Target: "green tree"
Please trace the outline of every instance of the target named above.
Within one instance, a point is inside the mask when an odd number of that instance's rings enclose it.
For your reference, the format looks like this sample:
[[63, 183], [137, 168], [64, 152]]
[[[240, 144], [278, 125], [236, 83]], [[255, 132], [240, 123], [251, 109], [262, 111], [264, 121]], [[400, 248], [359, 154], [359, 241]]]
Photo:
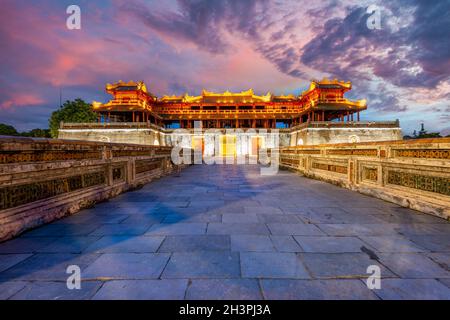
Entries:
[[13, 126], [1, 123], [0, 124], [0, 135], [13, 136], [15, 136], [19, 135], [19, 134], [15, 128]]
[[61, 122], [84, 123], [95, 122], [97, 119], [97, 115], [92, 110], [92, 106], [81, 99], [76, 99], [73, 101], [66, 101], [57, 111], [53, 112], [49, 120], [50, 135], [54, 138], [58, 138], [58, 133], [59, 127]]
[[424, 138], [440, 138], [442, 137], [439, 132], [435, 132], [427, 133], [429, 132], [426, 132], [422, 133], [417, 137], [421, 139]]
[[34, 137], [49, 138], [51, 137], [49, 129], [44, 129], [36, 128], [26, 132], [22, 132], [21, 135], [27, 137]]

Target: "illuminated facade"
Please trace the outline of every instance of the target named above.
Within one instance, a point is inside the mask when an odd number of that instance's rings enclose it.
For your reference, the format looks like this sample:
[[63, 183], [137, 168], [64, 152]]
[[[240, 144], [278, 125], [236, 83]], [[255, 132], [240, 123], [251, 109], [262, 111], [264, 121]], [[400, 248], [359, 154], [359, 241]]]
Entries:
[[164, 96], [159, 98], [149, 92], [143, 82], [121, 82], [106, 85], [106, 91], [114, 96], [112, 100], [104, 104], [97, 102], [93, 102], [94, 110], [98, 115], [98, 121], [104, 123], [133, 122], [142, 122], [149, 123], [166, 128], [194, 128], [194, 121], [199, 121], [203, 128], [289, 128], [305, 123], [316, 121], [359, 121], [359, 113], [367, 108], [366, 100], [352, 101], [345, 98], [344, 94], [351, 89], [351, 82], [324, 79], [320, 81], [312, 81], [308, 90], [299, 95], [274, 95], [269, 92], [264, 95], [256, 95], [252, 89], [236, 93], [229, 92], [217, 93], [204, 90], [197, 96], [191, 96], [187, 94], [180, 96]]

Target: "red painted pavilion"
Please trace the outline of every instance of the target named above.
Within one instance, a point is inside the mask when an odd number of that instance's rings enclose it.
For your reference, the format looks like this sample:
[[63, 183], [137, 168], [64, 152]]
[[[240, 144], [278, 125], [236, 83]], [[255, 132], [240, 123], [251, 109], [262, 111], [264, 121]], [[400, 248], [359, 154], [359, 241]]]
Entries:
[[180, 96], [164, 96], [159, 98], [149, 92], [143, 82], [121, 82], [106, 85], [106, 91], [113, 96], [112, 100], [104, 104], [97, 102], [93, 103], [94, 111], [98, 113], [98, 122], [148, 122], [164, 127], [194, 128], [194, 121], [201, 121], [202, 128], [264, 128], [291, 127], [310, 121], [359, 121], [359, 112], [367, 109], [366, 100], [352, 101], [345, 98], [344, 94], [351, 89], [351, 82], [324, 79], [320, 81], [312, 81], [309, 88], [299, 95], [274, 95], [269, 92], [264, 95], [256, 95], [252, 89], [236, 93], [229, 92], [217, 93], [204, 90], [197, 96], [191, 96], [187, 94]]

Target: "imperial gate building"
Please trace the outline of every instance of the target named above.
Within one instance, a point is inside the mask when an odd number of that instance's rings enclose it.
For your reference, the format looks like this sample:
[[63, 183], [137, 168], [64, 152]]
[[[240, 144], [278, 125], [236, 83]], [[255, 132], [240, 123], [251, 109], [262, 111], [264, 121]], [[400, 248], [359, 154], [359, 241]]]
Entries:
[[[368, 108], [365, 100], [349, 100], [344, 96], [352, 87], [351, 82], [325, 79], [319, 81], [312, 81], [307, 90], [298, 95], [275, 95], [269, 92], [260, 96], [251, 89], [236, 93], [228, 91], [220, 93], [203, 90], [200, 95], [193, 96], [186, 94], [179, 96], [174, 95], [158, 97], [150, 92], [144, 82], [120, 82], [106, 85], [106, 91], [114, 97], [107, 103], [93, 102], [93, 109], [98, 115], [98, 123], [80, 124], [62, 122], [58, 138], [153, 145], [172, 145], [173, 132], [180, 129], [191, 138], [185, 143], [191, 146], [203, 138], [194, 135], [194, 127], [203, 131], [213, 129], [222, 131], [221, 153], [236, 153], [233, 138], [227, 152], [226, 131], [233, 129], [239, 129], [244, 132], [252, 132], [263, 129], [269, 132], [276, 130], [280, 135], [280, 146], [306, 145], [345, 142], [354, 142], [398, 140], [402, 137], [398, 121], [376, 122], [360, 122], [360, 113]], [[265, 142], [254, 135], [254, 147], [250, 146], [248, 152], [256, 149]]]

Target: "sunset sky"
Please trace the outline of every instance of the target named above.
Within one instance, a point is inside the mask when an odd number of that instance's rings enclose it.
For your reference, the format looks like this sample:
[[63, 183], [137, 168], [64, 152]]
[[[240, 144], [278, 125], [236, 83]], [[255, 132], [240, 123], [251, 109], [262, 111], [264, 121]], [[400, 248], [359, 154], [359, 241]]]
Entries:
[[[326, 77], [352, 81], [354, 87], [347, 97], [368, 100], [368, 110], [361, 114], [361, 120], [399, 120], [405, 134], [409, 134], [424, 121], [426, 129], [450, 134], [450, 0], [432, 1], [407, 0], [393, 1], [356, 1], [210, 0], [166, 0], [162, 1], [126, 0], [67, 1], [63, 0], [1, 0], [0, 21], [0, 123], [12, 124], [19, 130], [48, 127], [48, 116], [59, 107], [60, 89], [64, 100], [78, 98], [88, 101], [106, 101], [110, 98], [104, 91], [105, 84], [121, 80], [144, 80], [150, 91], [158, 96], [165, 94], [199, 94], [203, 88], [213, 91], [253, 89], [260, 94], [270, 91], [276, 94], [289, 93], [299, 94], [308, 87], [310, 80]], [[81, 7], [82, 30], [67, 30], [66, 25], [66, 7], [75, 3]], [[366, 25], [369, 14], [365, 11], [371, 3], [381, 7], [381, 30], [370, 30]]]

